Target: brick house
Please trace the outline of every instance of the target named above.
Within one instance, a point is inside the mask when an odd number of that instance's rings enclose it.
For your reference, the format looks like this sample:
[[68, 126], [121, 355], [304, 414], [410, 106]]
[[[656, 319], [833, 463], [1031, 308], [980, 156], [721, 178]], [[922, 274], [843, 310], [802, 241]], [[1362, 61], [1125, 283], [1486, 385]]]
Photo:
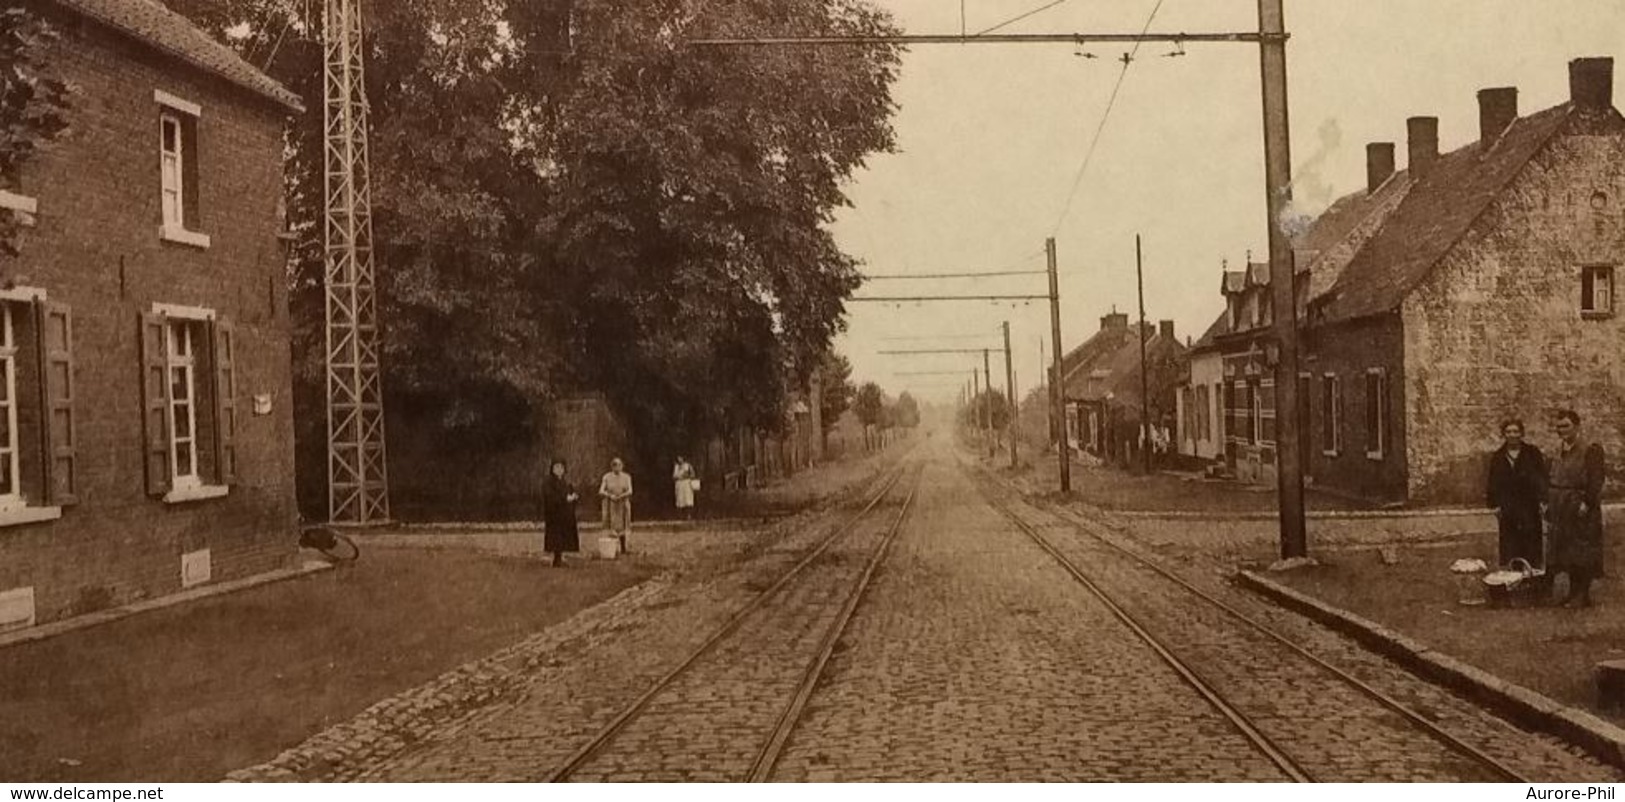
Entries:
[[[1625, 246], [1625, 120], [1613, 106], [1612, 59], [1598, 58], [1570, 62], [1570, 101], [1525, 117], [1518, 116], [1516, 89], [1498, 88], [1480, 91], [1480, 138], [1449, 153], [1439, 153], [1436, 118], [1416, 117], [1407, 121], [1409, 169], [1394, 174], [1392, 144], [1369, 146], [1367, 190], [1339, 201], [1296, 243], [1304, 344], [1299, 375], [1306, 473], [1317, 485], [1383, 501], [1456, 502], [1481, 499], [1485, 455], [1496, 445], [1499, 422], [1510, 415], [1527, 418], [1533, 440], [1551, 442], [1548, 420], [1555, 409], [1574, 408], [1585, 418], [1587, 432], [1606, 448], [1617, 471], [1625, 441], [1625, 324], [1617, 314], [1613, 289]], [[1224, 347], [1227, 438], [1243, 454], [1249, 426], [1257, 425], [1272, 481], [1273, 455], [1272, 375], [1266, 333], [1257, 325], [1214, 337]], [[1252, 287], [1226, 295], [1233, 307]]]
[[1133, 329], [1128, 325], [1128, 315], [1114, 311], [1100, 318], [1100, 328], [1081, 344], [1063, 356], [1061, 384], [1063, 391], [1067, 438], [1075, 449], [1098, 452], [1104, 442], [1097, 418], [1086, 415], [1088, 403], [1104, 397], [1110, 377], [1110, 360], [1128, 343], [1135, 342]]
[[[1145, 325], [1144, 363], [1146, 370], [1142, 371], [1141, 340], [1125, 314], [1114, 312], [1101, 319], [1101, 329], [1062, 362], [1067, 369], [1063, 385], [1070, 434], [1080, 448], [1104, 459], [1131, 462], [1137, 459], [1141, 427], [1146, 405], [1142, 403], [1142, 386], [1151, 390], [1149, 407], [1153, 424], [1173, 427], [1177, 390], [1187, 372], [1185, 345], [1176, 339], [1173, 321], [1161, 321], [1155, 329]], [[1144, 373], [1149, 375], [1148, 381], [1141, 385]]]
[[62, 34], [47, 59], [75, 89], [68, 133], [25, 165], [20, 182], [0, 191], [0, 206], [24, 219], [20, 258], [0, 265], [0, 629], [24, 627], [116, 604], [284, 567], [296, 551], [289, 324], [280, 215], [284, 129], [299, 100], [183, 18], [153, 0], [35, 0], [30, 4]]

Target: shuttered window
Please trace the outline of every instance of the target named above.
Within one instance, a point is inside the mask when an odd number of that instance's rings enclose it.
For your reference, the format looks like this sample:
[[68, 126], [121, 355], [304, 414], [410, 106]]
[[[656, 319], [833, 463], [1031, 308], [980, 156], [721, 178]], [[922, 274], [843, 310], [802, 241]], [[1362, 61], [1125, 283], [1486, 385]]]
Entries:
[[1382, 459], [1386, 451], [1389, 437], [1387, 375], [1381, 368], [1369, 369], [1366, 375], [1365, 404], [1367, 441], [1366, 446], [1367, 456], [1372, 459]]

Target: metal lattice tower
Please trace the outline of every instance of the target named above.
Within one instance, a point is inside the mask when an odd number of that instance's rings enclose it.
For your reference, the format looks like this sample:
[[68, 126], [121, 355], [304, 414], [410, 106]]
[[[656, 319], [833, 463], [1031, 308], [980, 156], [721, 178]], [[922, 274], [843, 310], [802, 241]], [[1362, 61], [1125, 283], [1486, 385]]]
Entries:
[[364, 86], [361, 0], [325, 0], [324, 24], [325, 164], [325, 254], [329, 521], [338, 524], [363, 525], [381, 523], [389, 519], [383, 398], [379, 360], [379, 335], [374, 264], [368, 141], [368, 112]]

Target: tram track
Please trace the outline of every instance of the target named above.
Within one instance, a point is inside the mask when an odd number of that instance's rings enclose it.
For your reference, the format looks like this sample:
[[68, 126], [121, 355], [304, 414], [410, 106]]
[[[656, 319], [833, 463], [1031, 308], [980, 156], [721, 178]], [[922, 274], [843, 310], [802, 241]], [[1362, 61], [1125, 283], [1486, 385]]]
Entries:
[[[1175, 585], [1183, 594], [1308, 666], [1381, 707], [1445, 749], [1449, 754], [1472, 765], [1481, 776], [1470, 778], [1484, 781], [1528, 783], [1527, 779], [1507, 765], [1460, 738], [1397, 699], [1308, 650], [1261, 621], [1199, 587], [1160, 564], [1112, 540], [1085, 521], [1027, 504], [1022, 507], [1048, 517], [1101, 549], [1099, 553], [1125, 560], [1132, 569]], [[988, 495], [988, 503], [1051, 557], [1213, 707], [1290, 781], [1317, 782], [1325, 772], [1304, 766], [1308, 761], [1280, 745], [1284, 739], [1271, 735], [1256, 714], [1250, 715], [1196, 666], [1194, 660], [1169, 643], [1169, 637], [1156, 634], [1144, 615], [1136, 615], [1124, 601], [1079, 565], [1077, 559], [1055, 543], [1011, 505]]]
[[[819, 570], [834, 571], [852, 560], [838, 550], [856, 537], [903, 484], [906, 489], [894, 515], [879, 533], [875, 544], [863, 557], [863, 568], [848, 584], [831, 620], [823, 629], [811, 656], [794, 664], [793, 691], [766, 702], [773, 712], [770, 722], [753, 721], [746, 729], [763, 731], [747, 769], [726, 777], [732, 780], [767, 781], [772, 772], [842, 636], [913, 507], [924, 465], [905, 463], [883, 481], [881, 490], [865, 505], [707, 637], [680, 662], [623, 709], [546, 778], [547, 782], [565, 782], [582, 777], [593, 764], [615, 753], [618, 740], [657, 704], [682, 705], [684, 690], [678, 686], [700, 673], [697, 669], [715, 658], [746, 627], [770, 614], [770, 606], [801, 584], [813, 583]], [[787, 610], [803, 619], [826, 609], [816, 604], [809, 610]], [[774, 694], [772, 688], [760, 687], [758, 696]], [[734, 643], [733, 648], [744, 649], [750, 644]], [[824, 587], [818, 595], [827, 595], [829, 589]], [[800, 606], [786, 603], [786, 609]], [[770, 653], [773, 644], [762, 649]]]

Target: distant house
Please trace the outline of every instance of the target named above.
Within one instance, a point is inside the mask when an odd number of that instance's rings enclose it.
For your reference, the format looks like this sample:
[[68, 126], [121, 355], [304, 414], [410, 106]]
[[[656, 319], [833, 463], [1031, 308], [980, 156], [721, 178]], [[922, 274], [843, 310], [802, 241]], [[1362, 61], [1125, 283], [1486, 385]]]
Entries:
[[1222, 404], [1224, 386], [1223, 359], [1214, 339], [1225, 330], [1226, 320], [1221, 316], [1187, 351], [1188, 375], [1186, 382], [1180, 387], [1178, 402], [1178, 450], [1181, 455], [1211, 462], [1222, 461], [1225, 456], [1224, 408]]
[[1099, 453], [1104, 443], [1098, 417], [1092, 418], [1084, 414], [1086, 404], [1104, 399], [1111, 378], [1110, 361], [1124, 346], [1136, 340], [1134, 330], [1129, 327], [1127, 315], [1115, 311], [1100, 318], [1100, 326], [1096, 333], [1062, 357], [1062, 384], [1066, 415], [1067, 438], [1074, 448]]
[[[1176, 338], [1173, 321], [1162, 321], [1157, 328], [1129, 326], [1126, 315], [1115, 313], [1102, 318], [1100, 331], [1073, 352], [1078, 356], [1063, 386], [1069, 416], [1079, 447], [1104, 459], [1125, 462], [1136, 460], [1141, 447], [1143, 417], [1148, 408], [1152, 424], [1174, 431], [1178, 389], [1187, 373], [1185, 345]], [[1149, 404], [1143, 402], [1142, 388], [1149, 389]], [[1144, 333], [1144, 354], [1138, 332]]]
[[[1317, 485], [1387, 501], [1469, 501], [1480, 497], [1485, 459], [1504, 417], [1525, 416], [1535, 439], [1549, 438], [1549, 419], [1557, 409], [1574, 408], [1617, 466], [1625, 446], [1625, 326], [1618, 314], [1614, 291], [1625, 245], [1625, 120], [1613, 106], [1613, 60], [1593, 57], [1569, 63], [1570, 100], [1527, 117], [1519, 117], [1515, 88], [1481, 90], [1479, 140], [1441, 155], [1435, 117], [1408, 120], [1408, 170], [1395, 174], [1390, 143], [1368, 146], [1368, 187], [1334, 204], [1296, 244], [1303, 348], [1299, 379], [1306, 473]], [[1259, 480], [1274, 479], [1273, 353], [1262, 318], [1248, 314], [1252, 297], [1267, 292], [1267, 277], [1253, 278], [1251, 267], [1240, 287], [1227, 278], [1226, 330], [1212, 339], [1224, 355], [1226, 459], [1243, 474], [1255, 453]]]
[[47, 55], [52, 70], [76, 87], [66, 135], [26, 164], [17, 183], [0, 187], [0, 207], [24, 218], [20, 257], [0, 265], [0, 592], [0, 630], [29, 626], [121, 603], [285, 567], [297, 551], [291, 408], [290, 332], [280, 214], [285, 123], [301, 107], [296, 97], [174, 12], [151, 0], [36, 0], [26, 3], [63, 34]]

